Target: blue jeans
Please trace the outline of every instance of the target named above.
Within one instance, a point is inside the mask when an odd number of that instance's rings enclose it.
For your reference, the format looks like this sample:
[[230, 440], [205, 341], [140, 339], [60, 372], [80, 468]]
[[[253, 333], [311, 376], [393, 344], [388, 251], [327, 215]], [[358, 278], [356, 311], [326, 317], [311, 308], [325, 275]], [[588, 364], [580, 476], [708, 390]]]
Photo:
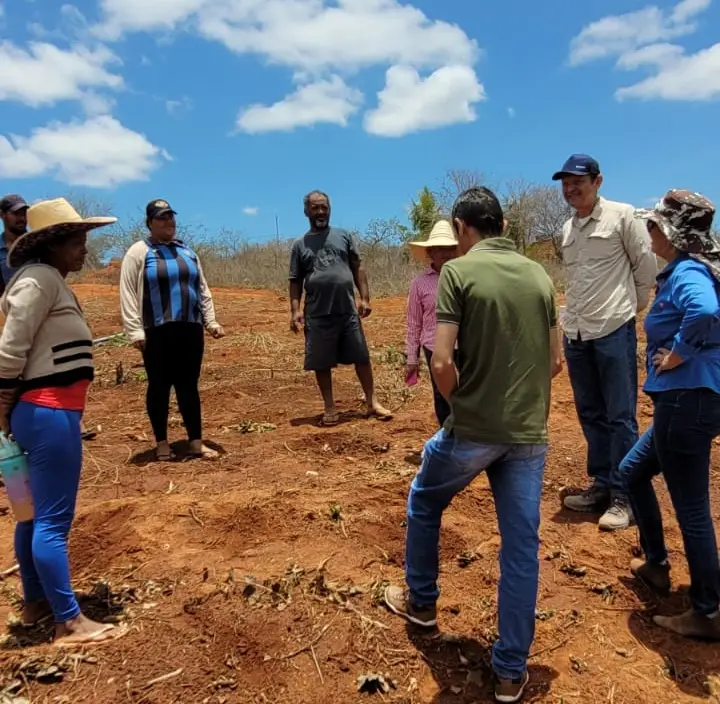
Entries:
[[68, 536], [74, 515], [82, 463], [81, 412], [47, 408], [20, 400], [11, 417], [11, 430], [18, 443], [28, 454], [31, 493], [33, 498], [35, 515], [33, 520], [15, 524], [15, 549], [20, 569], [25, 602], [35, 602], [45, 599], [49, 601], [56, 623], [63, 623], [79, 615], [80, 610], [71, 586], [67, 545]]
[[539, 540], [540, 504], [547, 445], [485, 445], [459, 439], [441, 429], [425, 446], [422, 466], [412, 483], [408, 501], [408, 518], [406, 550], [406, 578], [412, 603], [421, 607], [434, 604], [440, 595], [437, 584], [439, 567], [438, 550], [440, 525], [443, 513], [456, 495], [464, 489], [483, 471], [487, 471], [495, 502], [498, 524], [501, 537], [500, 568], [501, 575], [498, 590], [498, 626], [500, 638], [493, 647], [492, 664], [496, 673], [503, 678], [520, 677], [526, 670], [528, 654], [534, 637], [539, 571]]
[[619, 464], [638, 440], [638, 426], [636, 418], [638, 380], [636, 327], [634, 318], [609, 335], [592, 341], [571, 340], [564, 336], [564, 351], [578, 416], [587, 444], [587, 472], [598, 486], [605, 488], [615, 496], [623, 497], [625, 491], [619, 472]]
[[716, 613], [720, 603], [720, 566], [709, 498], [709, 474], [712, 439], [720, 434], [720, 395], [707, 389], [665, 391], [653, 395], [654, 407], [653, 425], [639, 440], [621, 464], [621, 471], [639, 530], [642, 548], [649, 563], [662, 563], [667, 557], [661, 514], [652, 482], [654, 475], [663, 474], [681, 530], [691, 579], [690, 596], [694, 610], [706, 615]]

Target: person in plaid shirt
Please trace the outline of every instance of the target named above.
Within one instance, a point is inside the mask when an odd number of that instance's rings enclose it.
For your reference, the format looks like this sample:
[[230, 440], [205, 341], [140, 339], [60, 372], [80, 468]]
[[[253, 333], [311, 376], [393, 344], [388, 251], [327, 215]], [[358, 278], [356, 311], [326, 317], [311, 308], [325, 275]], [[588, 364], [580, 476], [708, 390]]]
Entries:
[[[429, 368], [433, 349], [436, 325], [435, 306], [440, 270], [444, 264], [458, 256], [457, 241], [451, 224], [446, 220], [441, 220], [435, 224], [427, 240], [410, 243], [411, 250], [417, 259], [428, 264], [428, 268], [414, 278], [410, 286], [407, 309], [407, 338], [405, 375], [408, 382], [417, 379], [421, 349]], [[431, 374], [430, 375], [433, 391], [435, 412], [438, 424], [442, 427], [450, 414], [450, 406], [440, 393]]]

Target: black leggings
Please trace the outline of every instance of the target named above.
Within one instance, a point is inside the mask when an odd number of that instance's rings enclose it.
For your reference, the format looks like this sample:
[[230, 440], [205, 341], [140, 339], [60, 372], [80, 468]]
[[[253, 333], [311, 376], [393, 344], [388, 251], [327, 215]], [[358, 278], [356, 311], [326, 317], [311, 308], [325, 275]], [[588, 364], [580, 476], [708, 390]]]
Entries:
[[156, 442], [166, 441], [171, 387], [174, 388], [180, 412], [190, 441], [202, 439], [201, 407], [198, 386], [204, 350], [204, 330], [200, 323], [172, 322], [147, 330], [143, 357], [148, 380], [146, 405]]

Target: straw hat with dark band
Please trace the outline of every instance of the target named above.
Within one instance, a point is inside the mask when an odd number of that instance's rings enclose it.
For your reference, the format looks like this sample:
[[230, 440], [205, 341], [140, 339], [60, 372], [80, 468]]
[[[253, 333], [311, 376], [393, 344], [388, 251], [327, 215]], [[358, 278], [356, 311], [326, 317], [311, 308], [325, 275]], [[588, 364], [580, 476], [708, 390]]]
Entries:
[[30, 206], [27, 213], [29, 231], [14, 242], [8, 253], [8, 265], [14, 268], [20, 267], [29, 261], [36, 259], [40, 249], [73, 232], [87, 232], [93, 229], [115, 223], [118, 219], [114, 217], [95, 217], [83, 218], [64, 197], [51, 200], [41, 201]]

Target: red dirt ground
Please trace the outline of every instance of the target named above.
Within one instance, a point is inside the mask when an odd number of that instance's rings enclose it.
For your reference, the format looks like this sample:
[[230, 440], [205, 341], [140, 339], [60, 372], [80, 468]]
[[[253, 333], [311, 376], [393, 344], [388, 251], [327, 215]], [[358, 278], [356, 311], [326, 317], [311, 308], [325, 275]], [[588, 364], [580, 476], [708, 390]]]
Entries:
[[[98, 438], [88, 443], [78, 513], [71, 537], [72, 569], [77, 590], [94, 593], [88, 605], [96, 615], [123, 612], [131, 631], [124, 639], [70, 657], [45, 645], [46, 631], [26, 632], [11, 624], [0, 652], [0, 685], [37, 703], [230, 703], [347, 704], [369, 700], [415, 704], [489, 702], [488, 648], [495, 636], [498, 535], [488, 485], [483, 478], [455, 500], [444, 521], [441, 548], [441, 636], [423, 636], [377, 605], [377, 595], [387, 581], [402, 583], [405, 500], [415, 468], [413, 457], [434, 429], [427, 377], [411, 392], [401, 380], [404, 300], [381, 300], [366, 325], [382, 400], [397, 412], [393, 422], [366, 421], [357, 416], [359, 389], [349, 370], [337, 374], [337, 395], [346, 416], [340, 427], [325, 429], [315, 426], [320, 404], [311, 378], [301, 371], [301, 340], [287, 331], [287, 301], [276, 293], [220, 290], [215, 295], [227, 338], [209, 342], [202, 382], [206, 435], [226, 452], [219, 462], [148, 463], [152, 446], [144, 410], [144, 376], [135, 350], [113, 344], [97, 350], [98, 380], [92, 390], [86, 421], [101, 428]], [[719, 648], [668, 637], [652, 625], [651, 614], [678, 611], [685, 602], [684, 588], [660, 604], [629, 578], [627, 567], [637, 542], [635, 529], [614, 535], [599, 534], [593, 521], [559, 511], [561, 490], [584, 484], [584, 445], [574, 412], [566, 374], [555, 382], [550, 424], [552, 435], [543, 506], [541, 590], [527, 701], [556, 703], [694, 702], [718, 692]], [[85, 284], [76, 287], [97, 337], [120, 330], [117, 287]], [[679, 534], [662, 489], [676, 583], [688, 584]], [[11, 617], [20, 591], [17, 575], [0, 582], [0, 615]], [[381, 673], [397, 687], [376, 695], [358, 693], [358, 676]], [[0, 516], [2, 568], [13, 565], [11, 516]], [[183, 428], [173, 410], [170, 431], [180, 441]], [[644, 402], [640, 421], [647, 423], [650, 408]]]

